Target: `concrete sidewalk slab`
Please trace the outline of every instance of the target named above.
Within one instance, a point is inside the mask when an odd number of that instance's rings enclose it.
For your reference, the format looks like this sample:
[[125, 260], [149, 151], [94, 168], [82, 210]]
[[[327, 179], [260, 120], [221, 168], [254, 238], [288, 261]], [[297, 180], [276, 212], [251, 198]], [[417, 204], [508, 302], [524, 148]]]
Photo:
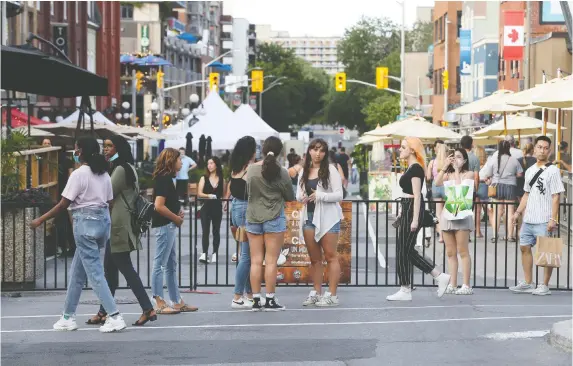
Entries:
[[549, 343], [556, 347], [564, 350], [568, 352], [572, 352], [572, 344], [573, 320], [566, 320], [554, 324], [550, 331], [549, 339]]

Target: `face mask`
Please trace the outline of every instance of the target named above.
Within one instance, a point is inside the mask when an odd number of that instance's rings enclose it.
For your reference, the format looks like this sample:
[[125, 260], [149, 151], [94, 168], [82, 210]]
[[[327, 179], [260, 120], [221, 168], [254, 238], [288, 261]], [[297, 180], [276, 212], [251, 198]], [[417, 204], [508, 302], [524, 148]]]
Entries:
[[109, 160], [109, 161], [113, 161], [117, 159], [118, 157], [118, 153], [115, 153]]
[[75, 163], [79, 164], [80, 162], [79, 156], [74, 154], [73, 157]]
[[465, 160], [458, 160], [456, 159], [454, 163], [456, 168], [461, 169], [465, 163]]

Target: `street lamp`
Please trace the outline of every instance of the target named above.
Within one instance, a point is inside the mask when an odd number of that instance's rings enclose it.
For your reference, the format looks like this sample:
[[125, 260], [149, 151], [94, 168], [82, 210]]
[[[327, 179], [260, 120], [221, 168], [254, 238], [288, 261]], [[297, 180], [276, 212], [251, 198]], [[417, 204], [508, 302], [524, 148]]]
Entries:
[[183, 108], [181, 112], [184, 117], [185, 115], [185, 117], [189, 115], [190, 113], [190, 109], [188, 108]]
[[130, 107], [130, 103], [126, 101], [122, 103], [122, 107], [125, 109], [129, 109]]
[[46, 122], [50, 122], [50, 118], [48, 116], [44, 116], [43, 118], [42, 116], [42, 120]]
[[118, 121], [121, 120], [122, 116], [122, 114], [118, 112], [118, 113], [115, 114], [116, 121], [117, 119]]
[[59, 123], [64, 119], [62, 116], [57, 116], [55, 119], [56, 122]]
[[282, 85], [284, 84], [280, 81], [288, 78], [284, 76], [282, 77], [280, 77], [275, 80], [265, 89], [260, 93], [259, 108], [259, 117], [262, 118], [262, 106], [263, 94], [267, 91], [271, 89], [276, 86]]
[[191, 94], [189, 97], [190, 102], [193, 104], [195, 104], [199, 102], [199, 96], [196, 94]]

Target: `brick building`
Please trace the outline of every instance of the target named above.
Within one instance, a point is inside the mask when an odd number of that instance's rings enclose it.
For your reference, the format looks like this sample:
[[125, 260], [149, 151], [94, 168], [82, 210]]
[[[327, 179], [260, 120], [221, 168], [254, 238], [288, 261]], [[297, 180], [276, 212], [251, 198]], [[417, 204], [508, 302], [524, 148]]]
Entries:
[[[460, 78], [460, 54], [459, 31], [461, 27], [462, 13], [462, 1], [436, 1], [434, 5], [434, 9], [432, 20], [434, 23], [434, 57], [432, 79], [433, 89], [432, 102], [433, 106], [432, 111], [432, 118], [434, 123], [438, 123], [443, 119], [444, 111], [444, 97], [447, 97], [449, 111], [459, 106], [460, 100], [461, 85]], [[449, 77], [448, 90], [444, 92], [442, 74], [445, 70], [446, 36], [446, 32], [448, 32], [448, 71]]]

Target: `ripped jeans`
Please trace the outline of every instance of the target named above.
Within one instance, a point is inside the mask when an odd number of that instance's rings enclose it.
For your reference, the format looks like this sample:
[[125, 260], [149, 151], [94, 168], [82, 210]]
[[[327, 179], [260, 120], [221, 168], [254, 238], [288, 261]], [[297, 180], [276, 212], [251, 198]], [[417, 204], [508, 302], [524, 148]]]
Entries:
[[105, 278], [103, 264], [100, 258], [100, 249], [104, 248], [110, 237], [111, 220], [108, 208], [89, 207], [72, 210], [74, 239], [76, 243], [76, 250], [72, 262], [69, 282], [65, 300], [64, 315], [73, 316], [76, 311], [83, 288], [87, 279], [108, 315], [115, 314], [118, 310]]

